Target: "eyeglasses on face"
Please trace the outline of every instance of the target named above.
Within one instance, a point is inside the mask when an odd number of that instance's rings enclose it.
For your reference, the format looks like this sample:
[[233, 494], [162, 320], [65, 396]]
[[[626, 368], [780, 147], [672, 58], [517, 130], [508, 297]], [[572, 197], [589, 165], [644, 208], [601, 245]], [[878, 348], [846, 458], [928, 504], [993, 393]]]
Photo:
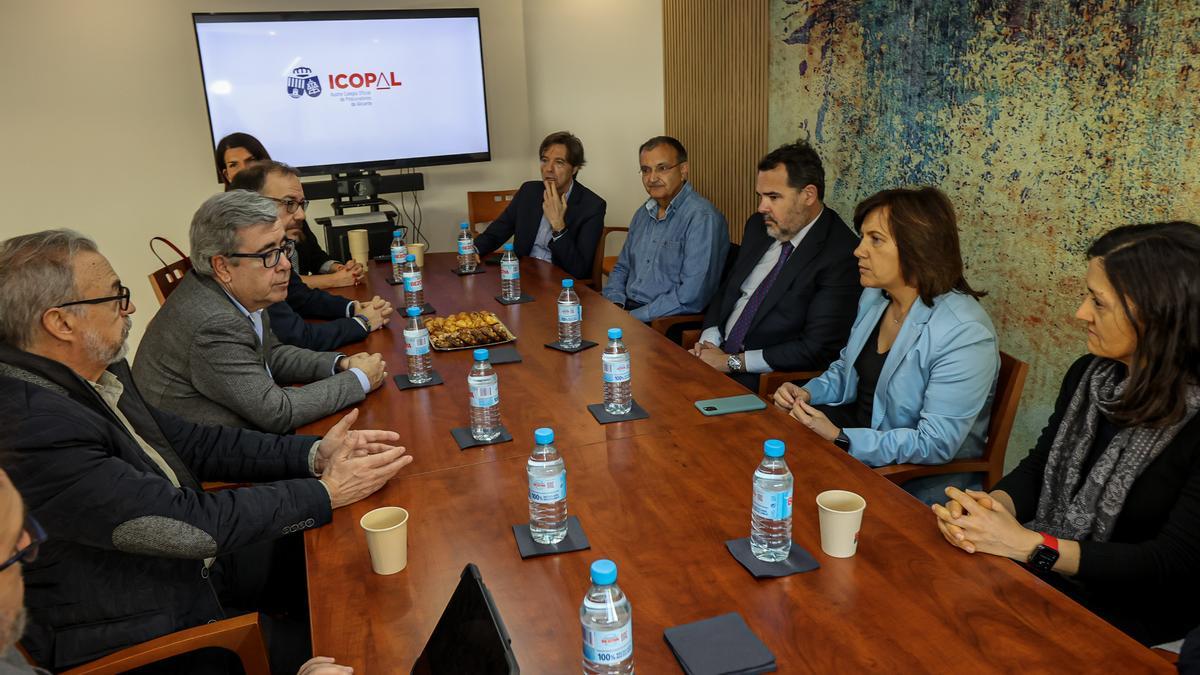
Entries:
[[644, 177], [650, 176], [656, 174], [664, 174], [673, 169], [679, 166], [682, 162], [678, 162], [671, 165], [660, 164], [654, 167], [642, 166], [639, 169], [639, 173]]
[[264, 251], [260, 253], [233, 253], [225, 256], [231, 258], [256, 258], [261, 260], [265, 268], [273, 268], [277, 266], [282, 257], [290, 257], [296, 246], [296, 241], [289, 239], [285, 239], [281, 246]]
[[283, 198], [267, 197], [269, 199], [281, 205], [288, 214], [296, 213], [297, 209], [307, 209], [310, 202], [306, 198], [298, 201], [290, 197]]
[[46, 534], [43, 528], [30, 514], [26, 514], [23, 532], [29, 539], [29, 543], [25, 546], [16, 550], [11, 557], [0, 564], [0, 572], [7, 569], [18, 562], [24, 564], [32, 562], [36, 559], [39, 547], [46, 539]]
[[130, 289], [120, 284], [118, 286], [118, 294], [99, 298], [78, 300], [60, 304], [55, 308], [63, 308], [76, 305], [93, 304], [100, 304], [115, 301], [119, 302], [118, 308], [122, 312], [128, 311], [131, 294]]

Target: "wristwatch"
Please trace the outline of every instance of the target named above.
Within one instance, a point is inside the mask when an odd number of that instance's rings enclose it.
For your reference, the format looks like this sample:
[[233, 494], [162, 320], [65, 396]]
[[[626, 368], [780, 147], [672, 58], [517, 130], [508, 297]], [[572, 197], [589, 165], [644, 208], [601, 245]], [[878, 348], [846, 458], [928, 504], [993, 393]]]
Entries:
[[1031, 554], [1028, 560], [1028, 564], [1034, 569], [1041, 572], [1050, 572], [1053, 568], [1060, 556], [1059, 545], [1057, 538], [1044, 532], [1040, 533], [1043, 538], [1043, 543], [1038, 545]]
[[727, 360], [727, 366], [731, 372], [744, 372], [744, 364], [741, 355], [737, 354], [729, 354]]
[[834, 444], [845, 451], [849, 452], [850, 448], [850, 438], [842, 430], [833, 441]]
[[369, 333], [371, 332], [371, 325], [369, 319], [365, 315], [361, 314], [357, 314], [353, 317], [360, 322], [365, 330]]

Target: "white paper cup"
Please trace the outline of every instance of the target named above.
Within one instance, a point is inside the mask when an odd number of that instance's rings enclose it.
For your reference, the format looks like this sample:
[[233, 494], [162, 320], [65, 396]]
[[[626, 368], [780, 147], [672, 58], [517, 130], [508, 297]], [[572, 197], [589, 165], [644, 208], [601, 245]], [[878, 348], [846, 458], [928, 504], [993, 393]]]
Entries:
[[368, 232], [366, 229], [354, 229], [347, 233], [349, 247], [352, 259], [365, 267], [369, 264], [370, 260], [369, 255]]
[[865, 499], [852, 492], [841, 490], [829, 490], [819, 494], [816, 499], [818, 509], [821, 543], [821, 547], [824, 553], [832, 557], [847, 558], [855, 555], [864, 511], [866, 506]]
[[414, 255], [415, 260], [414, 261], [418, 268], [423, 268], [423, 258], [426, 246], [424, 243], [412, 243], [407, 246], [408, 253]]
[[405, 509], [398, 507], [382, 507], [370, 511], [361, 518], [360, 525], [365, 532], [373, 569], [376, 574], [389, 575], [402, 571], [407, 566], [407, 526], [409, 515]]

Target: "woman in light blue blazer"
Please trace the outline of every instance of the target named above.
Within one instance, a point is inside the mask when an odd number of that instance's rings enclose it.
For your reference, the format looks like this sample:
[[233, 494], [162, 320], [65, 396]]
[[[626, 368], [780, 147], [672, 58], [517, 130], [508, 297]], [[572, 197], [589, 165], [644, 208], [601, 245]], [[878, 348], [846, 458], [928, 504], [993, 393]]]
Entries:
[[[995, 328], [977, 299], [984, 294], [972, 289], [965, 280], [954, 211], [947, 197], [935, 188], [885, 190], [859, 203], [853, 219], [863, 238], [855, 250], [863, 291], [847, 346], [823, 374], [801, 387], [788, 382], [775, 392], [774, 403], [814, 431], [870, 466], [904, 463], [932, 464], [982, 456], [999, 365]], [[979, 486], [978, 475], [950, 474], [916, 479], [905, 484], [905, 489], [927, 503], [944, 498], [945, 486]]]

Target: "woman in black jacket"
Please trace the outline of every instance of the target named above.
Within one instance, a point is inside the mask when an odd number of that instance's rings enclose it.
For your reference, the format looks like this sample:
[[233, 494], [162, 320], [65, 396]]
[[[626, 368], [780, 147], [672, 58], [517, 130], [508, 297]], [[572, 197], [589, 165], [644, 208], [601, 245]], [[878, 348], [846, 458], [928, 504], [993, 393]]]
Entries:
[[1112, 624], [1146, 645], [1178, 640], [1200, 621], [1200, 402], [1200, 227], [1191, 223], [1173, 222], [1120, 227], [1102, 236], [1088, 251], [1087, 295], [1075, 316], [1087, 323], [1088, 354], [1075, 362], [1065, 377], [1053, 414], [1032, 452], [989, 493], [947, 489], [947, 505], [933, 505], [940, 530], [950, 543], [969, 553], [988, 553], [1018, 560]]

